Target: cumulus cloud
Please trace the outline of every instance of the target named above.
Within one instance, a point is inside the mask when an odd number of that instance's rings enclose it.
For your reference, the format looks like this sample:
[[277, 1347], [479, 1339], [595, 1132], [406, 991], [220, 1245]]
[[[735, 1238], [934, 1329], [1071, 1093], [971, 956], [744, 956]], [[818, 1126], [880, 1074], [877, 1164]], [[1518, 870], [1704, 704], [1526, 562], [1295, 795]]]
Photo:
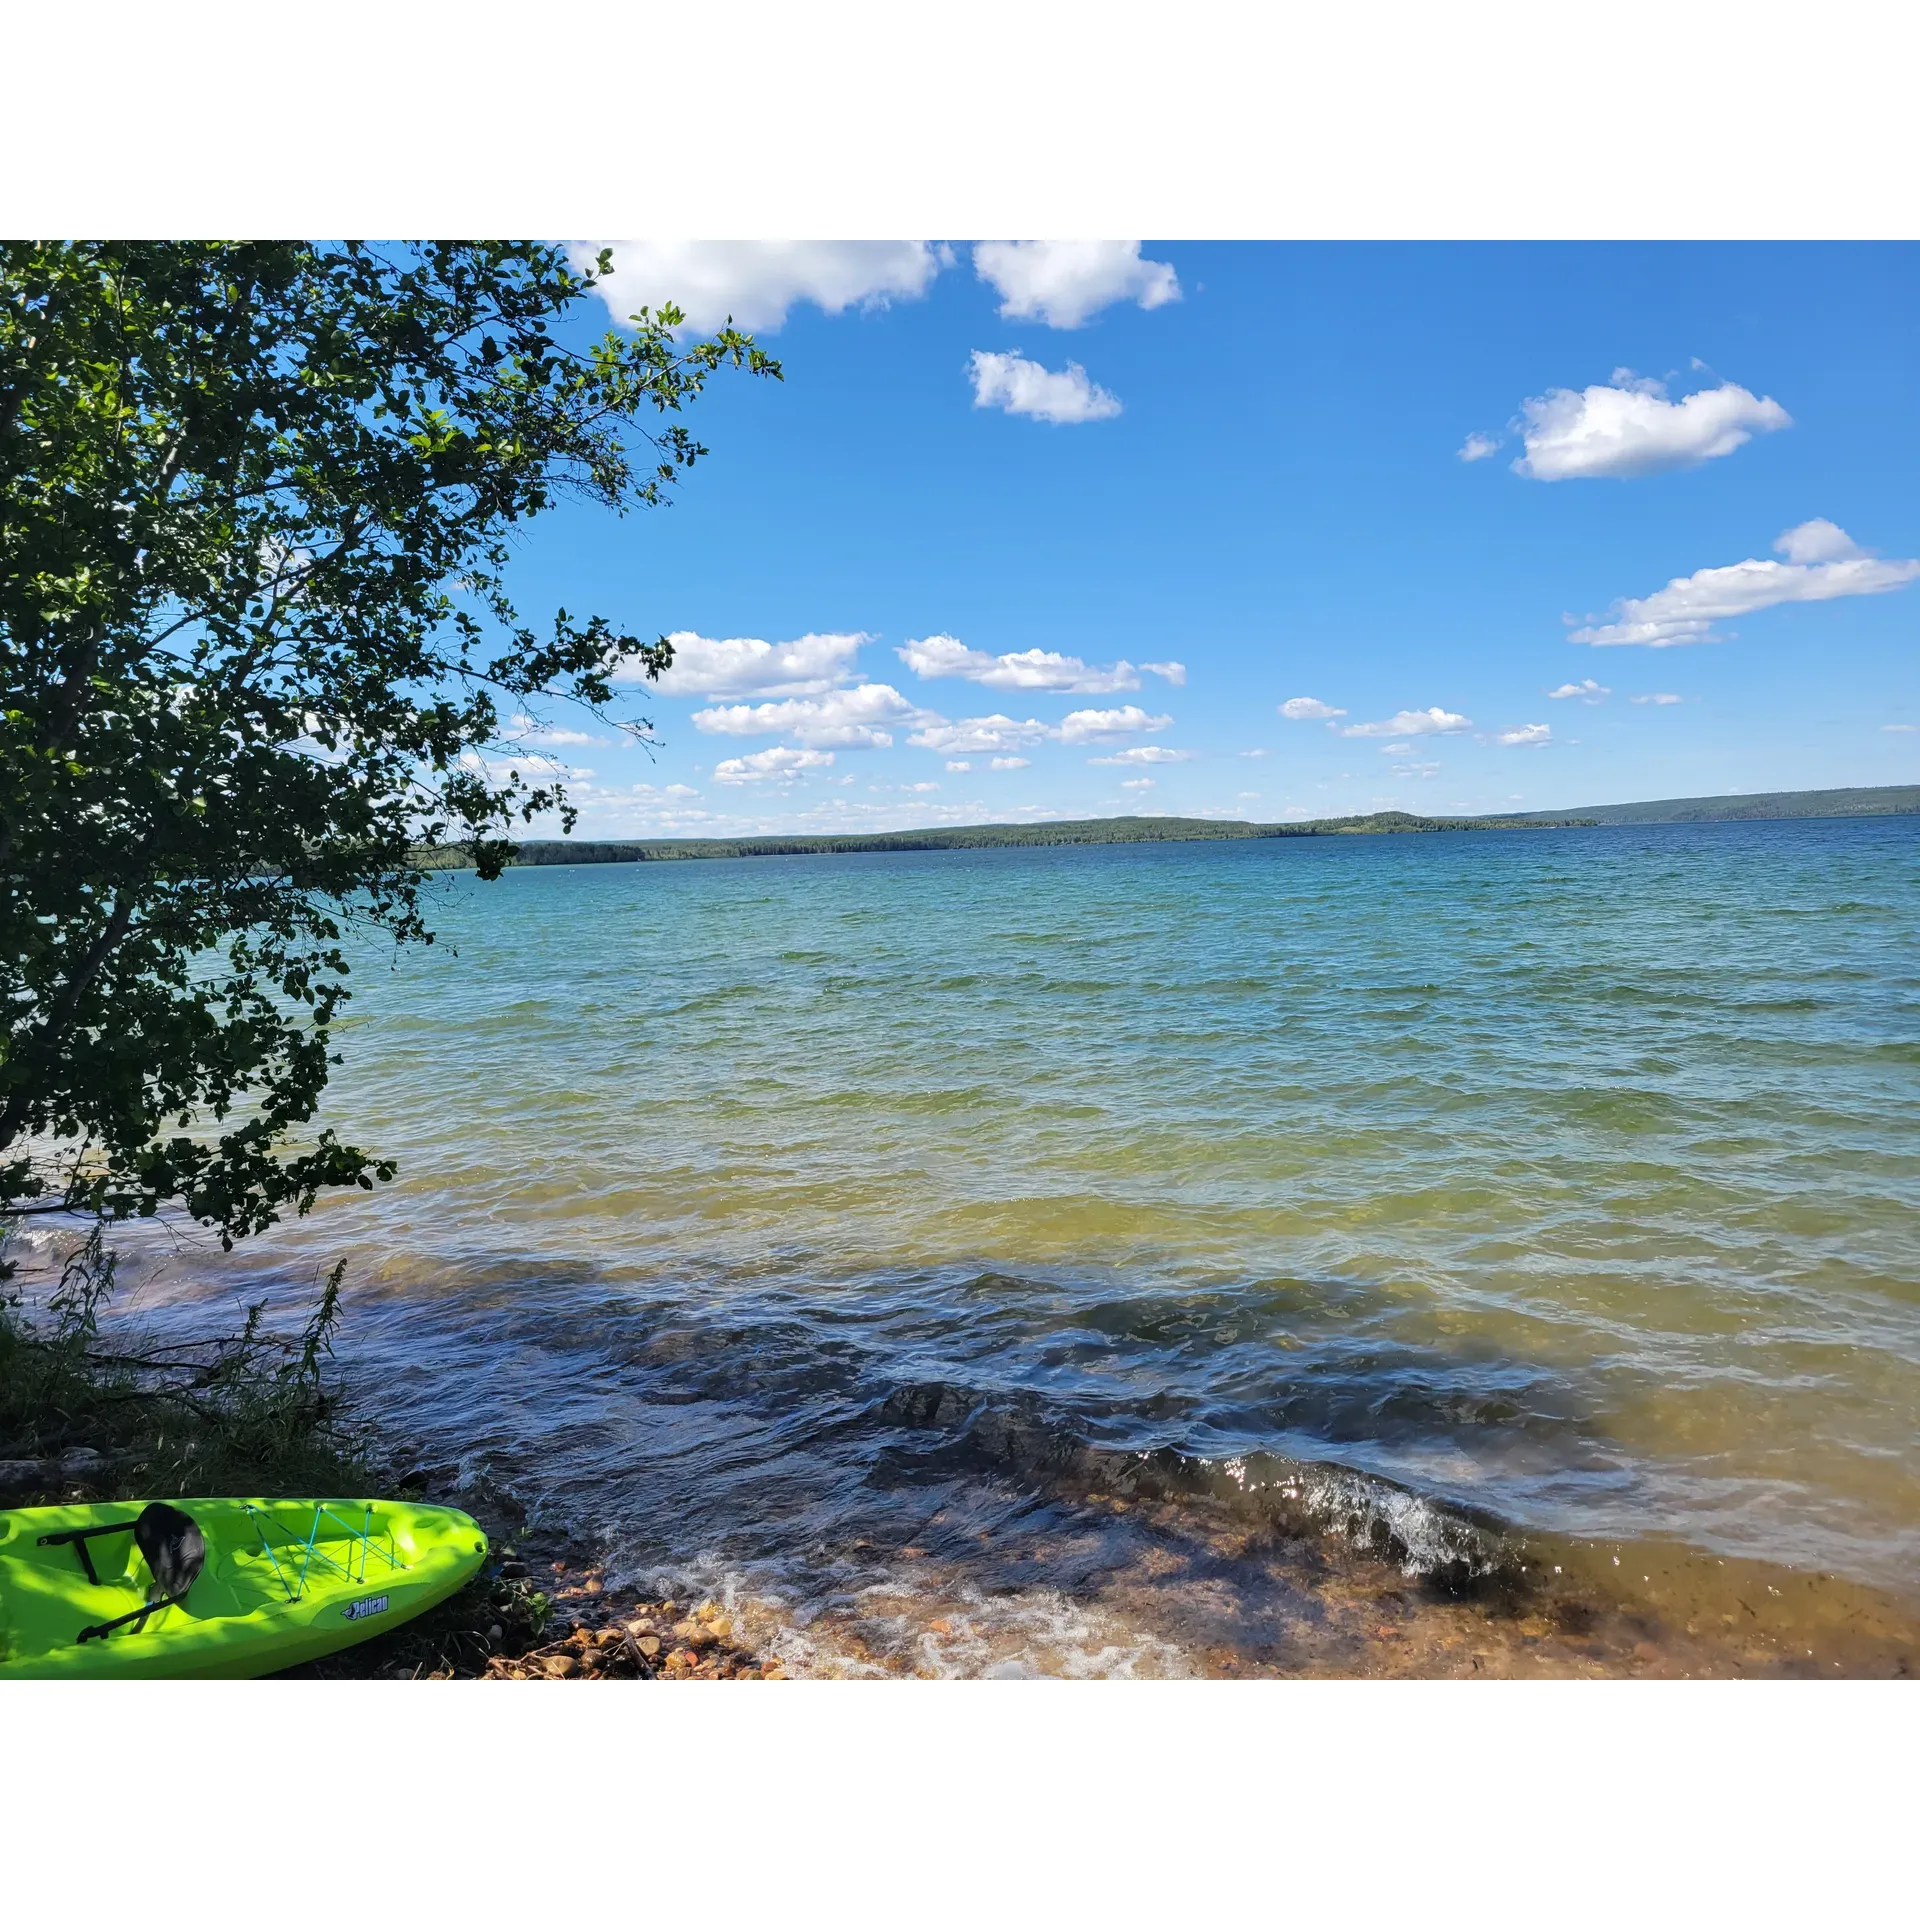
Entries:
[[1576, 643], [1601, 646], [1634, 645], [1662, 648], [1717, 641], [1714, 623], [1787, 603], [1810, 602], [1893, 591], [1920, 577], [1920, 559], [1889, 561], [1871, 557], [1830, 521], [1813, 520], [1786, 531], [1773, 544], [1785, 561], [1751, 559], [1677, 578], [1647, 598], [1618, 601], [1613, 622], [1576, 631], [1568, 637]]
[[975, 408], [997, 407], [1010, 414], [1028, 416], [1055, 424], [1076, 424], [1116, 417], [1123, 409], [1117, 396], [1091, 382], [1083, 366], [1071, 361], [1063, 372], [1053, 372], [1015, 353], [997, 353], [975, 350], [970, 357]]
[[802, 744], [815, 747], [880, 748], [892, 746], [892, 735], [884, 730], [884, 723], [912, 721], [928, 717], [895, 689], [882, 683], [870, 683], [812, 698], [719, 707], [696, 712], [691, 718], [698, 729], [709, 734], [740, 736], [786, 732]]
[[1141, 671], [1159, 676], [1175, 686], [1185, 686], [1187, 677], [1187, 670], [1183, 663], [1174, 661], [1142, 663]]
[[563, 746], [610, 744], [605, 737], [544, 724], [523, 712], [517, 712], [511, 716], [510, 729], [501, 737], [516, 744], [524, 744], [541, 749]]
[[1560, 388], [1522, 402], [1524, 456], [1513, 463], [1516, 473], [1546, 481], [1583, 477], [1635, 477], [1694, 466], [1731, 453], [1758, 432], [1772, 432], [1793, 424], [1780, 404], [1730, 383], [1668, 401], [1664, 384], [1617, 368], [1609, 385], [1590, 386], [1580, 392]]
[[1579, 699], [1583, 704], [1598, 705], [1607, 698], [1611, 690], [1590, 677], [1578, 683], [1568, 682], [1548, 692], [1547, 697], [1554, 700]]
[[973, 261], [977, 275], [1001, 294], [1000, 316], [1014, 320], [1036, 319], [1055, 329], [1075, 329], [1108, 306], [1127, 299], [1149, 311], [1182, 297], [1177, 275], [1170, 264], [1143, 259], [1139, 241], [989, 241], [974, 246]]
[[1348, 710], [1327, 704], [1317, 699], [1303, 696], [1289, 699], [1280, 705], [1278, 712], [1289, 720], [1331, 719], [1344, 716]]
[[[1138, 672], [1124, 659], [1107, 668], [1091, 667], [1077, 657], [1037, 648], [996, 655], [972, 648], [948, 634], [909, 641], [894, 651], [922, 679], [956, 678], [995, 688], [1092, 694], [1132, 690], [1140, 685]], [[1167, 663], [1184, 681], [1184, 668]], [[1157, 665], [1146, 670], [1161, 673], [1167, 669]]]
[[1402, 710], [1387, 721], [1364, 723], [1336, 729], [1343, 737], [1358, 738], [1414, 736], [1463, 733], [1471, 730], [1472, 722], [1465, 717], [1436, 706], [1423, 710]]
[[1016, 720], [998, 714], [955, 722], [937, 721], [929, 724], [907, 736], [910, 745], [947, 753], [986, 753], [1039, 744], [1055, 736], [1043, 721]]
[[1472, 463], [1489, 457], [1498, 451], [1502, 443], [1500, 439], [1475, 432], [1470, 434], [1458, 452], [1457, 457], [1464, 462]]
[[1015, 720], [999, 714], [951, 722], [930, 715], [908, 738], [911, 745], [951, 754], [1008, 752], [1050, 741], [1071, 746], [1103, 742], [1132, 733], [1155, 732], [1173, 724], [1171, 715], [1152, 715], [1131, 704], [1115, 709], [1081, 709], [1067, 715], [1057, 727], [1038, 720]]
[[1193, 752], [1157, 746], [1134, 746], [1110, 755], [1090, 758], [1089, 765], [1156, 765], [1189, 761], [1197, 757]]
[[1129, 733], [1159, 731], [1173, 724], [1171, 715], [1151, 716], [1139, 707], [1130, 704], [1116, 709], [1084, 709], [1068, 714], [1054, 736], [1065, 744], [1074, 745], [1100, 741]]
[[944, 763], [947, 771], [957, 773], [967, 773], [972, 771], [972, 762], [963, 759], [955, 760], [950, 759]]
[[[683, 630], [666, 636], [674, 651], [673, 665], [654, 683], [656, 692], [675, 697], [719, 698], [757, 694], [803, 696], [818, 694], [842, 685], [854, 676], [854, 656], [869, 637], [863, 633], [808, 634], [796, 640], [774, 643], [758, 638], [709, 639]], [[615, 675], [616, 679], [642, 679], [643, 670], [633, 664]]]
[[951, 254], [925, 241], [633, 241], [577, 243], [569, 252], [580, 269], [591, 267], [602, 246], [612, 246], [614, 273], [595, 288], [617, 321], [624, 321], [641, 305], [656, 310], [668, 301], [682, 309], [693, 332], [712, 333], [731, 320], [745, 330], [777, 331], [795, 304], [808, 303], [834, 315], [851, 306], [872, 308], [923, 297]]
[[791, 782], [804, 772], [834, 765], [833, 752], [774, 747], [747, 756], [722, 761], [714, 769], [714, 780], [727, 785], [743, 785], [766, 781]]
[[1683, 697], [1675, 693], [1658, 692], [1628, 696], [1631, 704], [1666, 706], [1681, 703]]
[[1497, 744], [1507, 747], [1535, 747], [1544, 746], [1551, 743], [1551, 727], [1544, 723], [1532, 723], [1513, 727], [1496, 735]]
[[1002, 771], [1018, 770], [1028, 767], [1031, 763], [1028, 759], [1018, 756], [996, 756], [989, 762], [991, 770]]

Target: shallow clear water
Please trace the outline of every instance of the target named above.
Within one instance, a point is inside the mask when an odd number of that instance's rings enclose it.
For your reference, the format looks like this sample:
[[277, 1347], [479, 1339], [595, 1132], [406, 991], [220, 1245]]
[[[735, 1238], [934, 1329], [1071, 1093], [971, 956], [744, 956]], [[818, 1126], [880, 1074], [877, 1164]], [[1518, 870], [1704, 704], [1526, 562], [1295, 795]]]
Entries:
[[1661, 1542], [1849, 1577], [1911, 1602], [1920, 1595], [1920, 819], [1889, 819], [544, 868], [445, 880], [437, 950], [363, 965], [328, 1118], [402, 1164], [393, 1188], [333, 1202], [233, 1258], [175, 1261], [174, 1279], [309, 1275], [319, 1259], [351, 1255], [357, 1366], [374, 1403], [555, 1513], [580, 1515], [628, 1565], [700, 1565], [811, 1620], [923, 1579], [979, 1608], [1039, 1608], [1093, 1670], [1174, 1670], [1192, 1623], [1087, 1627], [1154, 1544], [1087, 1501], [1085, 1462], [1129, 1455], [1350, 1467], [1546, 1536]]

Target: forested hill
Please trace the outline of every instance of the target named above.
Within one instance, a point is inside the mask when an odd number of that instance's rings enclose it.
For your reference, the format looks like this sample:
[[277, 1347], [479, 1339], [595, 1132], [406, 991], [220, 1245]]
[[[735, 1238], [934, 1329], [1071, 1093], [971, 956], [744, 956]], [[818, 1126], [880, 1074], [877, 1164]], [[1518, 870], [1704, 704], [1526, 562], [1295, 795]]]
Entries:
[[1907, 785], [1715, 796], [1583, 807], [1576, 810], [1519, 813], [1510, 818], [1531, 824], [1570, 824], [1576, 819], [1610, 825], [1779, 819], [1860, 817], [1920, 813], [1920, 786]]
[[[1920, 785], [1716, 796], [1496, 816], [1441, 818], [1396, 811], [1290, 823], [1142, 816], [901, 831], [869, 835], [817, 835], [615, 841], [565, 839], [526, 841], [514, 857], [519, 865], [592, 864], [796, 854], [885, 852], [1222, 840], [1774, 819], [1860, 817], [1920, 813]], [[465, 855], [444, 851], [424, 858], [426, 865], [464, 867]]]
[[[868, 835], [826, 835], [629, 841], [543, 840], [525, 842], [516, 854], [517, 865], [584, 864], [796, 854], [883, 852], [1182, 841], [1257, 839], [1352, 834], [1479, 831], [1591, 823], [1572, 820], [1544, 822], [1515, 818], [1430, 818], [1394, 811], [1296, 823], [1260, 824], [1245, 821], [1126, 816], [1115, 818], [914, 830]], [[428, 856], [428, 865], [459, 866], [467, 863], [458, 852]]]

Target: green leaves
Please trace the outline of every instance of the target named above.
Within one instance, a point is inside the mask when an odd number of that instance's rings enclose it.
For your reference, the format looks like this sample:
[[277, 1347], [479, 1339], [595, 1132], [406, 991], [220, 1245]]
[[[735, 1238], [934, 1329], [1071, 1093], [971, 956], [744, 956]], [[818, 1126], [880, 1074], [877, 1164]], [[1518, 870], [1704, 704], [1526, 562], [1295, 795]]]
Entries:
[[351, 933], [426, 941], [416, 848], [460, 847], [489, 878], [506, 864], [509, 830], [550, 812], [572, 824], [564, 786], [489, 778], [484, 757], [505, 701], [554, 696], [602, 708], [622, 667], [656, 675], [672, 657], [664, 643], [561, 612], [542, 633], [520, 618], [506, 586], [517, 529], [569, 493], [619, 512], [656, 504], [705, 451], [675, 418], [722, 366], [778, 378], [779, 368], [738, 332], [683, 346], [671, 306], [577, 348], [565, 328], [611, 261], [582, 276], [555, 249], [527, 243], [433, 243], [405, 250], [251, 242], [0, 246], [0, 981], [10, 1023], [0, 1063], [0, 1211], [65, 1202], [123, 1215], [177, 1201], [231, 1238], [334, 1185], [368, 1185], [392, 1170], [328, 1135], [295, 1152], [324, 1090]]

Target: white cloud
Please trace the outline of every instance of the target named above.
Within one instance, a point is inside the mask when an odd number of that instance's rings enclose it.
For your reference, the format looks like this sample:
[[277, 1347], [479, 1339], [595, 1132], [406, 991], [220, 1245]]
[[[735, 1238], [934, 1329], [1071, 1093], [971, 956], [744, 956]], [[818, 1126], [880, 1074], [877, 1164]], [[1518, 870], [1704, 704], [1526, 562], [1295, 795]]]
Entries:
[[693, 714], [693, 724], [703, 732], [736, 737], [785, 732], [806, 746], [855, 748], [892, 746], [892, 735], [884, 730], [885, 723], [915, 721], [929, 717], [890, 685], [870, 683], [813, 698], [711, 708]]
[[832, 752], [774, 747], [745, 757], [721, 761], [714, 769], [714, 780], [727, 785], [741, 785], [770, 780], [790, 782], [804, 772], [831, 766], [836, 758]]
[[[854, 678], [854, 656], [869, 637], [863, 633], [808, 634], [796, 640], [774, 643], [756, 638], [709, 639], [684, 630], [666, 636], [674, 651], [674, 662], [655, 684], [657, 692], [674, 697], [717, 698], [758, 694], [803, 696], [823, 693]], [[644, 670], [634, 666], [615, 675], [616, 679], [641, 679]]]
[[1094, 765], [1144, 765], [1167, 764], [1189, 761], [1197, 757], [1193, 752], [1156, 746], [1135, 746], [1111, 755], [1092, 758], [1088, 763]]
[[[971, 647], [945, 634], [909, 641], [894, 651], [922, 679], [956, 678], [995, 688], [1092, 694], [1132, 690], [1141, 685], [1137, 671], [1124, 659], [1107, 668], [1090, 667], [1079, 658], [1037, 648], [995, 655]], [[1184, 668], [1176, 668], [1183, 680]]]
[[1402, 710], [1389, 720], [1373, 723], [1364, 723], [1336, 729], [1344, 737], [1356, 738], [1414, 736], [1463, 733], [1471, 730], [1472, 722], [1461, 715], [1450, 713], [1438, 706], [1423, 710]]
[[1780, 404], [1731, 383], [1668, 401], [1662, 382], [1636, 378], [1629, 369], [1615, 369], [1613, 384], [1590, 386], [1580, 393], [1560, 388], [1522, 402], [1524, 456], [1513, 463], [1515, 472], [1547, 482], [1580, 477], [1634, 477], [1693, 466], [1735, 451], [1757, 431], [1771, 432], [1793, 424]]
[[1241, 750], [1238, 756], [1253, 759], [1269, 757], [1269, 749], [1262, 747], [1252, 749]]
[[517, 712], [511, 716], [511, 731], [502, 736], [505, 740], [541, 749], [562, 746], [611, 744], [605, 737], [543, 724], [523, 712]]
[[990, 752], [1038, 744], [1055, 736], [1043, 721], [1015, 720], [999, 714], [951, 723], [938, 720], [909, 735], [909, 744], [946, 753]]
[[1478, 432], [1470, 433], [1456, 456], [1464, 462], [1475, 462], [1489, 457], [1499, 450], [1501, 440]]
[[1551, 744], [1551, 727], [1544, 723], [1532, 723], [1513, 727], [1497, 735], [1497, 744], [1508, 747], [1537, 747]]
[[1330, 719], [1344, 716], [1348, 710], [1333, 706], [1311, 697], [1296, 697], [1287, 700], [1276, 710], [1288, 720]]
[[1817, 517], [1784, 532], [1774, 543], [1775, 550], [1784, 554], [1789, 562], [1796, 564], [1816, 564], [1860, 557], [1861, 551], [1846, 533], [1830, 520]]
[[1658, 692], [1628, 696], [1631, 704], [1666, 706], [1682, 703], [1682, 696], [1673, 693]]
[[665, 796], [676, 799], [691, 799], [700, 797], [699, 790], [682, 783], [672, 783], [664, 789]]
[[1583, 704], [1598, 705], [1607, 698], [1612, 690], [1590, 678], [1578, 683], [1568, 682], [1548, 692], [1547, 697], [1554, 700], [1579, 699]]
[[1171, 715], [1151, 716], [1139, 707], [1130, 704], [1117, 709], [1084, 709], [1068, 714], [1054, 736], [1068, 746], [1101, 741], [1113, 736], [1139, 732], [1157, 732], [1173, 724]]
[[1104, 742], [1130, 733], [1157, 732], [1172, 724], [1171, 715], [1152, 715], [1131, 704], [1116, 709], [1084, 709], [1069, 713], [1057, 727], [1038, 720], [1015, 720], [999, 714], [950, 722], [929, 714], [910, 736], [908, 744], [950, 754], [1006, 752], [1051, 741], [1071, 746]]
[[1036, 319], [1055, 329], [1075, 329], [1109, 305], [1128, 299], [1148, 311], [1181, 298], [1177, 274], [1170, 264], [1142, 259], [1139, 241], [988, 241], [973, 247], [975, 273], [1002, 295], [1001, 318]]
[[1174, 661], [1142, 663], [1141, 671], [1159, 676], [1175, 686], [1185, 686], [1187, 678], [1187, 670], [1183, 663]]
[[1079, 364], [1071, 361], [1065, 371], [1055, 373], [1014, 353], [999, 354], [976, 350], [970, 355], [975, 408], [997, 407], [1010, 414], [1028, 416], [1055, 424], [1075, 424], [1115, 417], [1122, 411], [1117, 396], [1093, 383]]
[[1153, 779], [1144, 777], [1121, 782], [1122, 789], [1137, 791], [1151, 789], [1157, 784]]
[[972, 771], [972, 762], [965, 760], [948, 760], [945, 765], [947, 771], [958, 773], [967, 773]]
[[1237, 793], [1236, 798], [1240, 800], [1251, 800], [1263, 797], [1259, 791], [1246, 790]]
[[998, 771], [1009, 771], [1027, 768], [1031, 763], [1028, 759], [1018, 756], [996, 756], [990, 762], [990, 769]]
[[569, 249], [575, 265], [590, 268], [603, 245], [611, 245], [615, 272], [595, 288], [617, 321], [622, 321], [643, 305], [655, 310], [668, 301], [682, 309], [693, 332], [715, 333], [729, 319], [742, 328], [764, 332], [778, 330], [795, 304], [810, 303], [833, 315], [851, 306], [874, 308], [923, 297], [951, 255], [925, 241], [638, 241], [578, 243]]
[[1881, 730], [1890, 733], [1907, 734], [1920, 732], [1920, 727], [1907, 723], [1887, 723], [1882, 726]]
[[1393, 766], [1390, 770], [1396, 777], [1409, 778], [1432, 778], [1441, 770], [1438, 762], [1421, 762], [1407, 761]]
[[1651, 596], [1617, 602], [1613, 623], [1579, 630], [1568, 637], [1576, 643], [1604, 646], [1635, 645], [1662, 648], [1716, 641], [1725, 636], [1713, 631], [1713, 623], [1787, 603], [1819, 601], [1895, 590], [1920, 577], [1920, 559], [1889, 561], [1869, 557], [1831, 522], [1816, 519], [1783, 533], [1773, 545], [1787, 561], [1751, 559], [1677, 578]]

